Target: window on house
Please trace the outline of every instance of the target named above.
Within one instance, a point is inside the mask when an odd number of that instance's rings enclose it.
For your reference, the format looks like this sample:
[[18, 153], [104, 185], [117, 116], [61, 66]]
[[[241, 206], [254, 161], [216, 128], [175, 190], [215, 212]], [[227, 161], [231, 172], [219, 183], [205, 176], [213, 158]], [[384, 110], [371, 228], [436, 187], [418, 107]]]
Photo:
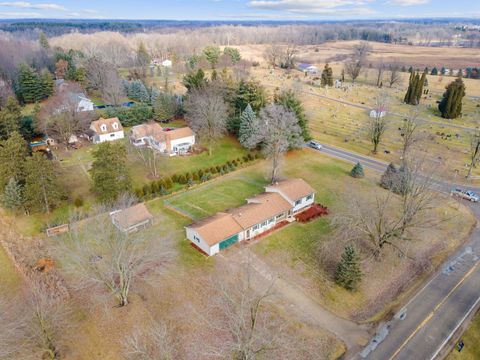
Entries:
[[110, 134], [110, 137], [115, 137], [115, 134]]
[[194, 236], [194, 240], [195, 240], [199, 243], [200, 243], [200, 239], [195, 235]]
[[301, 198], [299, 201], [298, 199], [295, 203], [295, 207], [296, 206], [302, 203], [302, 202]]
[[276, 219], [279, 219], [283, 217], [284, 215], [284, 213], [281, 214], [276, 216]]
[[253, 228], [253, 231], [255, 231], [259, 229], [259, 225], [255, 225]]
[[270, 224], [274, 222], [275, 220], [275, 218], [273, 218], [269, 220], [268, 223]]
[[311, 200], [313, 197], [312, 193], [310, 196], [309, 194], [306, 198], [307, 201]]
[[267, 223], [266, 221], [264, 222], [263, 222], [261, 226], [264, 227], [268, 224]]
[[113, 127], [114, 129], [118, 129], [118, 124], [117, 123], [113, 123]]

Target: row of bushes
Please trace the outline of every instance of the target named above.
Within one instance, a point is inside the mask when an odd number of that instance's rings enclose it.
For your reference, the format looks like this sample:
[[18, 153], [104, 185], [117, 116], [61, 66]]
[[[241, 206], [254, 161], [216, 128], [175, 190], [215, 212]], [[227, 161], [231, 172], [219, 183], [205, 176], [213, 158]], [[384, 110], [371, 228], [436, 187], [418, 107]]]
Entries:
[[189, 172], [182, 174], [174, 174], [170, 177], [166, 177], [152, 182], [149, 184], [145, 184], [143, 187], [135, 189], [135, 195], [140, 199], [152, 198], [158, 196], [162, 196], [168, 194], [174, 186], [174, 184], [179, 184], [185, 186], [191, 186], [197, 183], [202, 183], [207, 181], [216, 176], [220, 176], [233, 171], [243, 164], [250, 162], [258, 158], [260, 154], [254, 153], [250, 153], [242, 157], [229, 161], [224, 164], [198, 170], [193, 172]]

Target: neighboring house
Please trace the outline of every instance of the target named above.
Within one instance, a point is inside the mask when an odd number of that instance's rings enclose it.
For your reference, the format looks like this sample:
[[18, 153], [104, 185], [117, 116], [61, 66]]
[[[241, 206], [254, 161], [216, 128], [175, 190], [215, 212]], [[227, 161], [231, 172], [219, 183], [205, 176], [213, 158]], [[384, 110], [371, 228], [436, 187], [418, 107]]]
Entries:
[[264, 193], [248, 199], [245, 205], [225, 212], [221, 212], [186, 227], [187, 238], [197, 247], [206, 254], [211, 256], [228, 247], [240, 241], [252, 239], [271, 229], [281, 222], [294, 220], [294, 215], [308, 209], [314, 204], [315, 190], [302, 179], [291, 179], [275, 183], [266, 187]]
[[167, 59], [163, 61], [162, 61], [161, 65], [164, 67], [172, 67], [173, 64], [171, 60]]
[[305, 63], [300, 63], [298, 66], [298, 70], [310, 74], [314, 75], [318, 74], [319, 71], [317, 67], [311, 64]]
[[89, 129], [93, 132], [91, 138], [92, 142], [96, 144], [101, 143], [107, 141], [113, 141], [124, 138], [124, 133], [123, 128], [118, 118], [112, 118], [108, 119], [100, 118], [101, 119], [92, 122]]
[[77, 106], [77, 112], [94, 111], [95, 104], [89, 99], [87, 98], [85, 94], [81, 93], [73, 95], [76, 96]]
[[171, 156], [188, 153], [195, 144], [195, 135], [191, 129], [187, 127], [172, 129], [163, 129], [158, 123], [152, 122], [150, 123], [138, 125], [133, 127], [130, 136], [131, 143], [135, 146], [147, 146], [163, 154]]
[[114, 211], [110, 213], [111, 220], [114, 225], [121, 231], [125, 233], [129, 233], [137, 231], [145, 228], [149, 226], [153, 223], [153, 216], [148, 210], [144, 203], [140, 203], [131, 207], [121, 210]]
[[377, 109], [372, 109], [370, 112], [370, 117], [373, 118], [382, 118], [386, 116], [387, 115], [387, 111], [386, 108], [382, 107], [381, 107]]

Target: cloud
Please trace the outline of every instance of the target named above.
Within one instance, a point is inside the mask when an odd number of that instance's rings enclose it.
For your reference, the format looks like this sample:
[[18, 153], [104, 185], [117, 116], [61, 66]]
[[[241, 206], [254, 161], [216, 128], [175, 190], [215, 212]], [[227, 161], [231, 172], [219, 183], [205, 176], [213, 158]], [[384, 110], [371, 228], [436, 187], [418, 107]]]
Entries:
[[386, 4], [402, 6], [412, 6], [426, 4], [430, 2], [430, 0], [389, 0], [391, 1], [387, 1]]
[[28, 9], [50, 10], [59, 10], [64, 11], [66, 10], [64, 6], [54, 3], [40, 3], [36, 4], [28, 2], [20, 1], [16, 1], [18, 2], [0, 2], [0, 6], [8, 7], [12, 7]]
[[364, 7], [360, 7], [371, 1], [369, 0], [252, 0], [247, 4], [251, 7], [260, 9], [285, 11], [294, 13], [319, 14], [325, 14], [332, 13], [331, 9], [335, 9], [340, 10], [337, 8], [344, 8], [339, 11], [349, 11], [356, 12], [356, 10], [360, 10], [360, 12], [371, 11], [371, 10]]
[[0, 10], [0, 17], [5, 18], [40, 18], [41, 16], [41, 14], [40, 13], [30, 12], [1, 12]]
[[98, 12], [98, 10], [92, 9], [83, 9], [83, 12], [90, 14], [97, 14]]

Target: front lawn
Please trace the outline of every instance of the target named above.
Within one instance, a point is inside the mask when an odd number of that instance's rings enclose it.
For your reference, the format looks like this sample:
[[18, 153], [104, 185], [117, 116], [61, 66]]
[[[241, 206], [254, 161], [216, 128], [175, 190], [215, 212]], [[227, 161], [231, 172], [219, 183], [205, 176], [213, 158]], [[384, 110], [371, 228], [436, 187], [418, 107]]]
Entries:
[[459, 359], [466, 360], [476, 360], [480, 359], [480, 311], [474, 318], [472, 322], [467, 330], [461, 337], [465, 345], [461, 352], [457, 351], [455, 347], [452, 351], [447, 358], [447, 360], [455, 360]]

